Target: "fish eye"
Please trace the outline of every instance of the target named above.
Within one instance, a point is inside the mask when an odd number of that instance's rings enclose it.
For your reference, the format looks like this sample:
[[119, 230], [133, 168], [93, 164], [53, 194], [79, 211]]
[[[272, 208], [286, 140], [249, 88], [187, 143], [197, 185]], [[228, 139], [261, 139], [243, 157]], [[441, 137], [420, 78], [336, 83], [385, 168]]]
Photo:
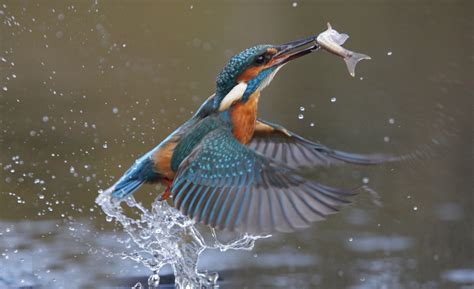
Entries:
[[264, 63], [266, 59], [265, 55], [262, 54], [262, 55], [257, 56], [255, 59], [255, 63], [259, 65], [263, 64]]

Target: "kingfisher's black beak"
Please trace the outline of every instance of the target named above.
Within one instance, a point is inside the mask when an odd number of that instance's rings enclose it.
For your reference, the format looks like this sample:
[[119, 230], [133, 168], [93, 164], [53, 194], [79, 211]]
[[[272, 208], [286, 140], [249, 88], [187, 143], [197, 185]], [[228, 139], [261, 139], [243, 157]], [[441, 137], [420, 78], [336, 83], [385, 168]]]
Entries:
[[273, 57], [272, 61], [272, 65], [282, 65], [290, 61], [298, 58], [308, 54], [320, 48], [316, 41], [316, 36], [312, 36], [310, 37], [298, 40], [285, 44], [276, 47], [277, 53]]

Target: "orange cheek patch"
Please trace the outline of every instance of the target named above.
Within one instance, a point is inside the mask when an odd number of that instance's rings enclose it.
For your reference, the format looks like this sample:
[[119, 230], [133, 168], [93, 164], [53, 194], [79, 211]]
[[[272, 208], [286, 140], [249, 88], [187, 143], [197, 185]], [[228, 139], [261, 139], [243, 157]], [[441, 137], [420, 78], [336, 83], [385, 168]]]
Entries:
[[[251, 67], [244, 71], [237, 79], [238, 82], [247, 82], [256, 77], [262, 70], [267, 68], [271, 66], [276, 60], [277, 59], [273, 59], [266, 64], [267, 65]], [[274, 55], [278, 52], [277, 49], [273, 48], [267, 48], [267, 53]]]
[[260, 72], [260, 71], [264, 68], [260, 66], [258, 67], [253, 67], [249, 68], [246, 70], [237, 78], [238, 82], [247, 82], [256, 77]]

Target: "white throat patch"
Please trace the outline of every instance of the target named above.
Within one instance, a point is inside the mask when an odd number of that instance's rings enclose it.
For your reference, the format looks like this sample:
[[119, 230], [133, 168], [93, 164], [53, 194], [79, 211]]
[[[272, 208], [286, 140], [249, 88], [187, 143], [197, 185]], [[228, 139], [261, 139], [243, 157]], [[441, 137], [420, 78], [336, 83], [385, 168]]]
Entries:
[[241, 99], [248, 85], [244, 82], [242, 82], [237, 85], [233, 87], [231, 91], [225, 96], [221, 102], [219, 107], [219, 111], [223, 111], [227, 109], [235, 102]]

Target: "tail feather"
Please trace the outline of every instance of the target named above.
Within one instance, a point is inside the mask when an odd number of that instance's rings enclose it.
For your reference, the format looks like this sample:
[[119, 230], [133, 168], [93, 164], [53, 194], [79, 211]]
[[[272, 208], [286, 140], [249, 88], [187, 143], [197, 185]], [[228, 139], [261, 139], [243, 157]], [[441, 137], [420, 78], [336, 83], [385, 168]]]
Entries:
[[110, 190], [113, 198], [120, 200], [130, 195], [136, 191], [140, 186], [146, 182], [151, 182], [157, 179], [158, 175], [154, 169], [154, 165], [150, 157], [153, 151], [151, 151], [138, 159], [112, 187], [107, 190]]
[[111, 188], [112, 190], [112, 197], [118, 199], [122, 199], [134, 193], [144, 182], [144, 180], [136, 179], [132, 179], [128, 180], [122, 180], [118, 182]]

